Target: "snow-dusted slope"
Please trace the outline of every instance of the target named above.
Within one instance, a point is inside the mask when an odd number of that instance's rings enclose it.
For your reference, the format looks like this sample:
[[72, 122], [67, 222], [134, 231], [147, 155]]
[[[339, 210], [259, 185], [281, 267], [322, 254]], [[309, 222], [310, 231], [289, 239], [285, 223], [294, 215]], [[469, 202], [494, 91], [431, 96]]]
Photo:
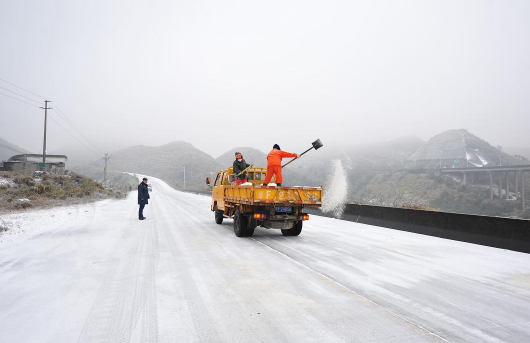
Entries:
[[0, 342], [345, 342], [522, 342], [530, 340], [530, 255], [314, 216], [306, 224], [300, 237], [284, 237], [276, 230], [257, 229], [254, 238], [237, 238], [233, 233], [231, 219], [220, 225], [215, 224], [208, 197], [177, 192], [159, 180], [150, 177], [153, 190], [145, 221], [137, 221], [136, 193], [132, 192], [128, 199], [53, 210], [1, 216], [0, 225], [11, 227], [0, 239]]
[[0, 162], [2, 161], [6, 161], [12, 156], [24, 153], [28, 153], [30, 152], [20, 147], [10, 143], [5, 140], [1, 138], [0, 139]]

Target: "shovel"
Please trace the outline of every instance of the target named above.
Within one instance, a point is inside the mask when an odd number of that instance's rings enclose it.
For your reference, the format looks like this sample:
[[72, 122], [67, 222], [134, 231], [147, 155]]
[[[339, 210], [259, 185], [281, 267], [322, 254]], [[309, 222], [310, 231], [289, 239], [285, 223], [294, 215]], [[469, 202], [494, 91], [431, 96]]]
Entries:
[[236, 175], [239, 176], [249, 169], [250, 168], [254, 167], [253, 166], [253, 164], [249, 164], [251, 165]]
[[[229, 175], [229, 180], [230, 180], [230, 177], [234, 177], [236, 179], [246, 171], [250, 168], [254, 167], [253, 166], [253, 164], [250, 164], [249, 167], [248, 167], [236, 175], [234, 174]], [[234, 180], [229, 182], [233, 183], [231, 182], [236, 181]]]
[[283, 168], [292, 162], [299, 158], [303, 155], [310, 151], [310, 150], [314, 148], [316, 150], [317, 150], [323, 146], [322, 141], [321, 143], [320, 139], [318, 139], [312, 143], [312, 147], [308, 149], [302, 153], [298, 155], [298, 157], [293, 159], [282, 166], [282, 168]]

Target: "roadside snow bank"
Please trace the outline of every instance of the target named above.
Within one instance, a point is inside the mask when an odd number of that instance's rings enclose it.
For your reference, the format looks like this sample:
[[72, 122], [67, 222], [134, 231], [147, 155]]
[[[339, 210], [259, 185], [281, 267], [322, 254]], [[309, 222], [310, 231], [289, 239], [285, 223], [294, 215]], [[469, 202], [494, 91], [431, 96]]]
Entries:
[[5, 186], [14, 187], [15, 185], [15, 184], [12, 180], [3, 178], [0, 178], [0, 186]]
[[109, 202], [118, 200], [104, 200], [98, 202], [47, 209], [43, 210], [29, 211], [0, 215], [0, 228], [4, 228], [0, 232], [0, 243], [13, 242], [17, 242], [25, 239], [31, 237], [46, 233], [49, 234], [55, 231], [84, 224], [88, 222], [90, 218], [94, 217], [97, 208], [97, 204], [102, 205]]

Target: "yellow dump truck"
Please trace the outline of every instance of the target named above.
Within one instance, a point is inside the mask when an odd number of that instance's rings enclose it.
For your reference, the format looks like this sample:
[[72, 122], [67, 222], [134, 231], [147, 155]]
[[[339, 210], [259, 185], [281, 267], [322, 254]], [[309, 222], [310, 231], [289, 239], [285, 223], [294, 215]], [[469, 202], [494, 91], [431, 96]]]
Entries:
[[231, 185], [235, 177], [231, 166], [230, 168], [218, 172], [213, 185], [212, 194], [211, 210], [215, 213], [215, 220], [217, 224], [222, 224], [224, 218], [233, 219], [235, 235], [239, 237], [252, 237], [255, 228], [259, 226], [270, 229], [280, 229], [284, 236], [297, 236], [302, 232], [303, 221], [309, 219], [309, 215], [303, 212], [305, 207], [321, 207], [322, 201], [323, 187], [291, 187], [261, 186], [265, 178], [266, 168], [247, 168], [247, 183], [237, 186]]

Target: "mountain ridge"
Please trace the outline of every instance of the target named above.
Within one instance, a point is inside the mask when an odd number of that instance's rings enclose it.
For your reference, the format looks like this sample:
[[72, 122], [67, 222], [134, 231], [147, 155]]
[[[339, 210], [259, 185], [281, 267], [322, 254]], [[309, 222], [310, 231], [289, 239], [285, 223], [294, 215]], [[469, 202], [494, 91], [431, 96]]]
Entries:
[[4, 139], [0, 138], [0, 161], [2, 161], [6, 160], [15, 155], [29, 153], [31, 152], [27, 150], [9, 142]]

